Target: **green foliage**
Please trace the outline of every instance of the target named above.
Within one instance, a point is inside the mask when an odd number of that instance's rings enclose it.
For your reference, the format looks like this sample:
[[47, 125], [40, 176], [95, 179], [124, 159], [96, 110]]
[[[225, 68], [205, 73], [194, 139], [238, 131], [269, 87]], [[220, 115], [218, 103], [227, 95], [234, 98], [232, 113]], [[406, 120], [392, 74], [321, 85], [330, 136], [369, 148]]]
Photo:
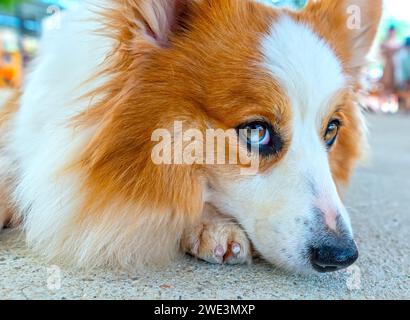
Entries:
[[8, 13], [11, 12], [13, 12], [16, 5], [20, 3], [26, 1], [24, 0], [0, 0], [0, 11]]

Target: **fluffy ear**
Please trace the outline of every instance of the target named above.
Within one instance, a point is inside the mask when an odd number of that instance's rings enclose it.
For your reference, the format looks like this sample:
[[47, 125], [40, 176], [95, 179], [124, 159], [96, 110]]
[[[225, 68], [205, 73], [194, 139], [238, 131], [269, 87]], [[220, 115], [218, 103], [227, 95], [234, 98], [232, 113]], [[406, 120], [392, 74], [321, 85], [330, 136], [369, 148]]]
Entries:
[[171, 32], [177, 28], [181, 19], [186, 13], [188, 9], [188, 4], [193, 0], [128, 0], [128, 4], [137, 15], [139, 19], [143, 24], [143, 28], [146, 34], [159, 45], [166, 46], [168, 42], [168, 38]]
[[338, 54], [343, 60], [347, 69], [353, 73], [357, 72], [366, 63], [366, 57], [371, 47], [377, 32], [382, 13], [382, 0], [311, 0], [303, 14], [311, 17], [314, 28], [325, 37], [336, 50]]

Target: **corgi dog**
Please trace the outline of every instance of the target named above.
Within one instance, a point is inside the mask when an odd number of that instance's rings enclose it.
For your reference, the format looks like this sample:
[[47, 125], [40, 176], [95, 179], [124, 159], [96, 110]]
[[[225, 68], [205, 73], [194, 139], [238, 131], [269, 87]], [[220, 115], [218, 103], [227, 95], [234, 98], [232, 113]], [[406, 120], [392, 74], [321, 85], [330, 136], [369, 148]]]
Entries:
[[[382, 0], [312, 0], [300, 12], [277, 8], [255, 0], [92, 0], [62, 14], [59, 25], [44, 32], [38, 54], [19, 94], [0, 109], [0, 226], [18, 221], [31, 248], [48, 260], [76, 268], [106, 267], [129, 270], [165, 264], [185, 253], [212, 263], [236, 264], [249, 263], [256, 254], [277, 266], [293, 272], [325, 272], [343, 269], [356, 261], [358, 254], [348, 213], [342, 201], [344, 191], [354, 168], [366, 148], [366, 127], [357, 102], [360, 86], [360, 74], [376, 34], [382, 10]], [[231, 130], [238, 135], [237, 144], [251, 159], [258, 158], [258, 171], [253, 174], [241, 174], [244, 163], [177, 163], [157, 164], [151, 154], [160, 141], [153, 139], [153, 131], [160, 129], [169, 130], [172, 146], [176, 144], [175, 122], [182, 123], [184, 130]], [[181, 140], [184, 148], [189, 141]]]

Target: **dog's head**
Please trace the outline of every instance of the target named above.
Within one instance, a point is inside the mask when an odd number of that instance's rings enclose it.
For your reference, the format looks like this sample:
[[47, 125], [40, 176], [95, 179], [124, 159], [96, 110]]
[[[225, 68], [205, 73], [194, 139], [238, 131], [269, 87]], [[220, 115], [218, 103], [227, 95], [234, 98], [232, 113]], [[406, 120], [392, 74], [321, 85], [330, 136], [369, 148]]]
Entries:
[[[233, 216], [244, 228], [258, 251], [269, 261], [293, 270], [308, 270], [329, 271], [348, 266], [356, 260], [358, 255], [348, 214], [340, 195], [365, 145], [364, 128], [359, 109], [355, 102], [360, 72], [376, 32], [381, 13], [381, 0], [330, 0], [312, 1], [301, 13], [275, 9], [255, 1], [244, 0], [142, 0], [122, 2], [129, 6], [112, 22], [115, 28], [123, 21], [128, 23], [115, 35], [121, 39], [115, 55], [117, 63], [110, 66], [110, 74], [116, 75], [110, 85], [110, 93], [100, 108], [111, 108], [111, 130], [101, 131], [101, 160], [95, 180], [113, 180], [103, 185], [113, 185], [128, 198], [136, 197], [159, 206], [172, 205], [178, 213], [197, 217], [204, 202], [208, 201], [224, 213]], [[155, 143], [149, 140], [152, 131], [157, 128], [172, 129], [174, 121], [182, 121], [187, 127], [203, 131], [209, 128], [232, 129], [245, 133], [238, 143], [259, 150], [259, 172], [254, 175], [241, 175], [241, 165], [167, 165], [160, 169], [150, 162], [149, 156]], [[101, 113], [97, 109], [87, 117], [98, 117]], [[126, 167], [129, 174], [121, 174]], [[94, 154], [94, 163], [100, 163]]]

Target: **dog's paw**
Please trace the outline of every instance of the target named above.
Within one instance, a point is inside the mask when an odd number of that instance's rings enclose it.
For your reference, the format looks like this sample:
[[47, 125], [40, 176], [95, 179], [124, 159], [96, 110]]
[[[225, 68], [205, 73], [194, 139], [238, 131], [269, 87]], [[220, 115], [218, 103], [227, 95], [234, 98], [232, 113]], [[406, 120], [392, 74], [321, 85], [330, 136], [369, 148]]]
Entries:
[[228, 221], [218, 219], [215, 221], [206, 221], [186, 232], [182, 240], [182, 246], [185, 251], [186, 252], [198, 258], [211, 263], [220, 264], [242, 264], [251, 262], [252, 258], [250, 241], [248, 239], [244, 231], [235, 223]]

